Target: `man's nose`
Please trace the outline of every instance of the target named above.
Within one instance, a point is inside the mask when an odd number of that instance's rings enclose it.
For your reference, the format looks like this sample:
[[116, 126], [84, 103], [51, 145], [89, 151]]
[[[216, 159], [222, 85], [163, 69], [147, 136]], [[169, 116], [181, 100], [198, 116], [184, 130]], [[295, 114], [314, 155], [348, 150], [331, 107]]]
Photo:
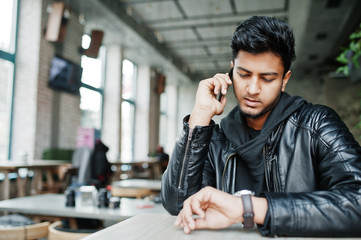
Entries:
[[259, 81], [258, 77], [254, 77], [250, 79], [248, 83], [247, 92], [248, 90], [249, 94], [253, 95], [261, 93], [260, 92], [260, 79]]

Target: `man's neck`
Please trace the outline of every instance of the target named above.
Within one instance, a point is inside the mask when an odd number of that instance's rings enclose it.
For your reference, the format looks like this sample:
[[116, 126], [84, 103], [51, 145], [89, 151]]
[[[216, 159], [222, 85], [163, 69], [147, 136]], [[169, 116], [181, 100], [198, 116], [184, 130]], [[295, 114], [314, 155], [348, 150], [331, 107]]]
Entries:
[[260, 130], [262, 129], [265, 122], [271, 111], [270, 111], [265, 114], [261, 116], [260, 117], [255, 119], [251, 118], [246, 118], [246, 120], [248, 127], [249, 127], [255, 130]]

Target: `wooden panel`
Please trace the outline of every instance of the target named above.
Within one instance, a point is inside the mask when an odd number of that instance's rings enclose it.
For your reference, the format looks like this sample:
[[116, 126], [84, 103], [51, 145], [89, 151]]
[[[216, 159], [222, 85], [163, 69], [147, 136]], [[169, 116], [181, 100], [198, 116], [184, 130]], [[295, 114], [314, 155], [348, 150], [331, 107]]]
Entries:
[[65, 4], [62, 2], [53, 2], [52, 5], [52, 9], [48, 19], [45, 37], [46, 40], [52, 42], [63, 42], [65, 36], [66, 28], [66, 23], [67, 21], [63, 16], [65, 8]]
[[91, 37], [91, 42], [89, 48], [85, 50], [85, 53], [84, 53], [87, 57], [96, 58], [98, 57], [99, 49], [101, 45], [104, 32], [100, 30], [92, 30]]

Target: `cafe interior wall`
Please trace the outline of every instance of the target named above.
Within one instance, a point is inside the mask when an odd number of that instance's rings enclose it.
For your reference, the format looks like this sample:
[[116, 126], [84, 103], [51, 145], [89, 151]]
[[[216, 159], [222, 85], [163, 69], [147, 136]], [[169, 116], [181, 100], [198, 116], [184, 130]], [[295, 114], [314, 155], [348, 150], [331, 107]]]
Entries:
[[29, 159], [40, 159], [42, 155], [43, 150], [51, 147], [66, 148], [74, 148], [76, 145], [76, 138], [75, 134], [80, 123], [81, 112], [79, 106], [80, 100], [80, 96], [70, 94], [63, 92], [57, 92], [51, 89], [47, 85], [51, 60], [54, 54], [58, 54], [76, 63], [80, 64], [81, 56], [78, 50], [81, 43], [84, 27], [80, 24], [75, 16], [71, 15], [68, 21], [65, 40], [62, 44], [49, 42], [44, 37], [48, 16], [47, 7], [53, 1], [49, 0], [35, 0], [31, 1], [22, 1], [19, 10], [18, 37], [18, 45], [16, 59], [16, 66], [14, 100], [14, 109], [12, 143], [12, 159], [21, 158], [25, 153]]
[[296, 95], [304, 97], [305, 99], [314, 104], [322, 104], [330, 107], [334, 109], [345, 123], [357, 141], [361, 144], [361, 128], [356, 126], [360, 122], [361, 110], [361, 98], [360, 94], [361, 86], [361, 76], [359, 76], [358, 81], [351, 81], [350, 77], [347, 77], [334, 74], [335, 69], [331, 69], [327, 72], [323, 73], [315, 73], [306, 75], [296, 73], [292, 75], [285, 90], [292, 95]]

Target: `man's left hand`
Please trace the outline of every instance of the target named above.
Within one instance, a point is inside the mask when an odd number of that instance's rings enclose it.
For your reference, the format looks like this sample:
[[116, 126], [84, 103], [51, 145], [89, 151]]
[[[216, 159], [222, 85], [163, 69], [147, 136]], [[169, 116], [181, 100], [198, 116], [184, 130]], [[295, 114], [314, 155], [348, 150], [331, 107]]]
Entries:
[[[184, 203], [182, 211], [179, 214], [174, 225], [183, 227], [185, 233], [190, 233], [190, 231], [197, 229], [220, 229], [228, 227], [235, 223], [243, 221], [243, 209], [242, 200], [229, 194], [211, 187], [206, 187], [201, 190], [187, 199]], [[193, 214], [196, 214], [200, 217], [193, 218]]]

